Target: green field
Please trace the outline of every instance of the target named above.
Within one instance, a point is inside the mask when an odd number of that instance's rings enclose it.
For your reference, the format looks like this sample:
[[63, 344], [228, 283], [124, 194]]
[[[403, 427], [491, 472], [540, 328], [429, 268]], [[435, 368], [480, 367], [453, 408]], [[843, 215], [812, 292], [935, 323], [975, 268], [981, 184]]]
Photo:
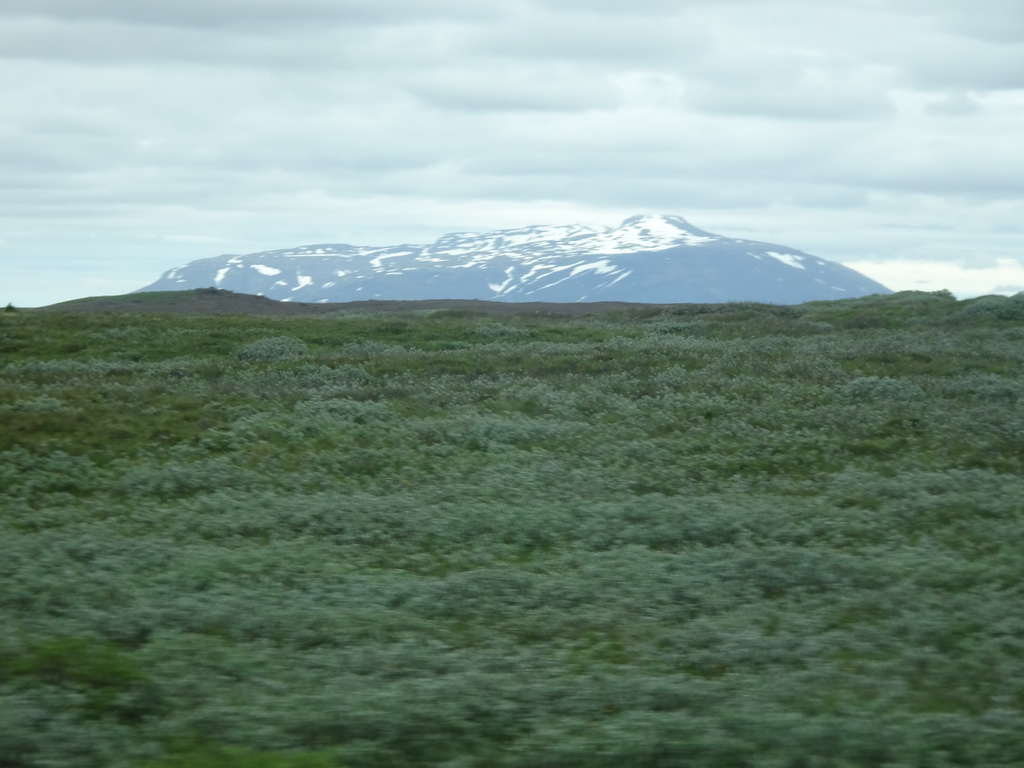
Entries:
[[1024, 295], [957, 301], [947, 293], [907, 293], [781, 308], [750, 304], [693, 305], [580, 317], [537, 314], [495, 317], [467, 311], [329, 314], [316, 317], [0, 311], [0, 768], [483, 768], [666, 767], [779, 768], [1024, 766]]

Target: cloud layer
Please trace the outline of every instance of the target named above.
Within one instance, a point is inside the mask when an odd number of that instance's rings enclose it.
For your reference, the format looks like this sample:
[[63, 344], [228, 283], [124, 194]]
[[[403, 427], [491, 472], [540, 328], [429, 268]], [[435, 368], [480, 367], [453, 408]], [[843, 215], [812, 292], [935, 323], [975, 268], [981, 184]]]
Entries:
[[[431, 240], [446, 231], [581, 221], [608, 225], [639, 211], [680, 213], [707, 230], [784, 243], [843, 263], [890, 265], [866, 274], [896, 287], [948, 288], [966, 268], [975, 277], [998, 264], [998, 286], [1024, 284], [1024, 191], [1024, 19], [1014, 0], [989, 0], [984, 13], [966, 0], [851, 0], [840, 7], [802, 0], [646, 1], [630, 4], [600, 0], [434, 0], [217, 0], [141, 3], [124, 0], [5, 0], [0, 18], [0, 259], [11, 278], [8, 300], [27, 305], [140, 287], [171, 266], [207, 256], [318, 242], [384, 243]], [[917, 266], [930, 264], [935, 280], [922, 280]]]

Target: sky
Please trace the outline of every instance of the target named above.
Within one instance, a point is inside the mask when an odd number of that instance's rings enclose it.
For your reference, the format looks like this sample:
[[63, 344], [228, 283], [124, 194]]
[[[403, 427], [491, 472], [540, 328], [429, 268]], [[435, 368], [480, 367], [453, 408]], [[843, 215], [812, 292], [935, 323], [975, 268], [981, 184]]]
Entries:
[[197, 259], [319, 243], [374, 245], [430, 242], [445, 233], [570, 223], [612, 226], [637, 213], [676, 214], [716, 234], [781, 244], [845, 264], [896, 290], [951, 290], [960, 297], [1024, 291], [1024, 5], [1015, 0], [630, 0], [2, 0], [0, 14], [0, 302], [29, 308], [85, 296], [124, 294], [156, 280], [164, 271]]

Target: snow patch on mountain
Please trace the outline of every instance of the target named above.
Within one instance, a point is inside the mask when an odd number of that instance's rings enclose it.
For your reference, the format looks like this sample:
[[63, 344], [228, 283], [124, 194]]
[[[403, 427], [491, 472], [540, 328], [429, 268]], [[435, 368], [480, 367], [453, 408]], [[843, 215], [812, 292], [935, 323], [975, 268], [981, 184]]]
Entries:
[[804, 269], [806, 268], [802, 262], [800, 257], [793, 254], [785, 253], [780, 253], [772, 251], [767, 251], [765, 255], [769, 256], [788, 266], [799, 269]]

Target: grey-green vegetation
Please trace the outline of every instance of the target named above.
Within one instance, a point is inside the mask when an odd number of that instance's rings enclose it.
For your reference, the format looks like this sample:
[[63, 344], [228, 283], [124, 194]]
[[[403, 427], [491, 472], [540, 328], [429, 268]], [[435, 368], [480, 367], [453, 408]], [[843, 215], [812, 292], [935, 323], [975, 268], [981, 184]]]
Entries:
[[1024, 762], [1024, 295], [957, 301], [949, 294], [904, 293], [794, 307], [715, 305], [577, 318], [445, 312], [288, 318], [17, 311], [0, 315], [0, 766], [69, 768], [511, 766], [745, 766], [758, 768], [1008, 766]]

